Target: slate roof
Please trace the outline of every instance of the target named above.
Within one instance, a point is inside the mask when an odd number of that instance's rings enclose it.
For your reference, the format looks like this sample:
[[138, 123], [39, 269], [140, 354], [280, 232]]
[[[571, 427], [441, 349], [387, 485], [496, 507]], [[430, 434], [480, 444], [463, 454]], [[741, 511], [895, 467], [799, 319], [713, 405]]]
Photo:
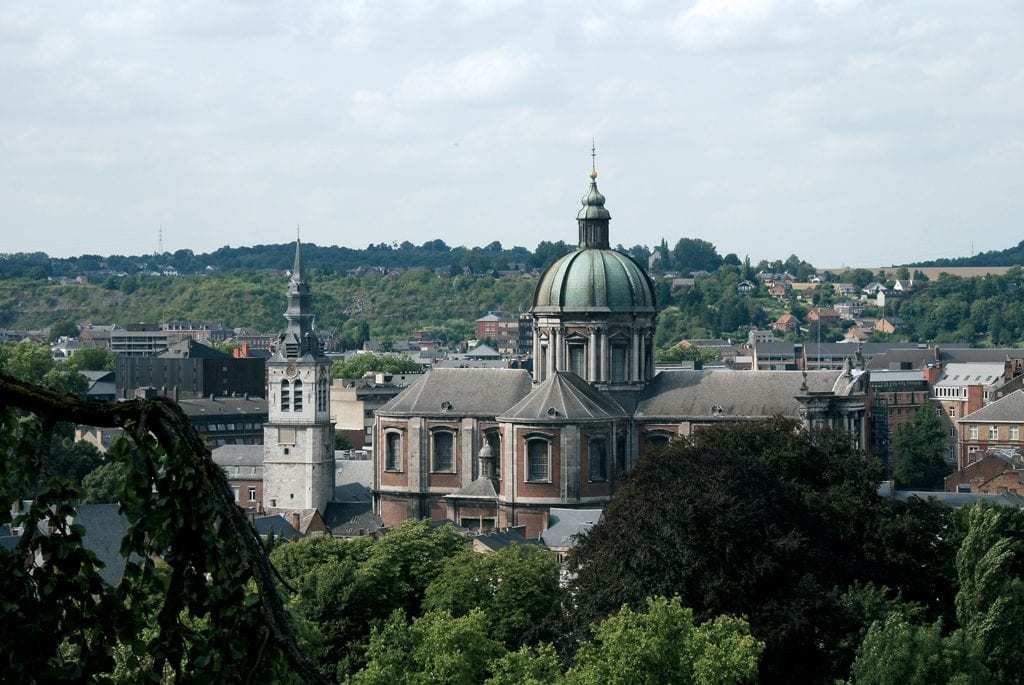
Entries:
[[211, 455], [215, 463], [224, 468], [235, 466], [262, 466], [264, 455], [264, 445], [223, 445], [212, 450]]
[[[795, 396], [806, 394], [801, 388], [804, 378], [803, 373], [798, 371], [735, 371], [722, 369], [700, 370], [663, 370], [649, 383], [642, 393], [635, 414], [636, 419], [666, 418], [677, 421], [681, 418], [729, 418], [740, 417], [763, 418], [779, 415], [796, 418], [802, 408]], [[831, 392], [842, 375], [841, 371], [831, 370], [809, 371], [806, 376], [808, 392]]]
[[980, 384], [988, 386], [1001, 383], [1004, 370], [1004, 361], [996, 362], [949, 363], [944, 368], [940, 379], [935, 383], [935, 387], [960, 387]]
[[214, 415], [219, 416], [264, 415], [268, 413], [267, 399], [252, 397], [247, 398], [241, 397], [218, 396], [215, 400], [207, 399], [179, 399], [178, 403], [188, 416], [195, 416]]
[[1024, 390], [1018, 390], [962, 418], [960, 422], [980, 422], [991, 423], [1008, 422], [1019, 423], [1024, 422]]
[[128, 520], [119, 510], [119, 504], [91, 504], [77, 506], [74, 523], [84, 526], [83, 546], [95, 553], [99, 561], [103, 562], [104, 566], [100, 571], [100, 575], [108, 585], [118, 585], [123, 575], [128, 560], [120, 554], [121, 542], [128, 529]]
[[529, 394], [532, 384], [529, 373], [522, 369], [434, 369], [375, 412], [382, 416], [419, 416], [435, 418], [450, 416], [457, 417], [468, 416], [488, 418], [497, 416]]
[[528, 539], [518, 530], [509, 530], [501, 532], [495, 532], [484, 534], [474, 535], [472, 539], [475, 544], [481, 545], [492, 551], [498, 551], [507, 547], [518, 544], [540, 544], [540, 540]]
[[231, 356], [209, 346], [197, 342], [191, 338], [186, 339], [169, 346], [166, 350], [156, 355], [161, 358], [186, 358], [197, 359], [201, 358], [218, 359], [227, 359]]
[[358, 484], [368, 488], [372, 485], [373, 477], [373, 461], [368, 459], [358, 460], [347, 460], [337, 459], [335, 463], [336, 472], [335, 479], [336, 486], [352, 484]]
[[916, 369], [938, 362], [944, 363], [973, 362], [1002, 362], [1009, 358], [1024, 358], [1024, 349], [1014, 348], [1000, 348], [984, 349], [972, 348], [963, 344], [946, 344], [935, 347], [930, 347], [918, 344], [892, 346], [889, 350], [870, 355], [866, 349], [865, 354], [870, 360], [868, 364], [868, 370], [892, 368], [904, 365]]
[[267, 536], [272, 533], [277, 537], [290, 541], [300, 539], [304, 537], [282, 514], [278, 514], [269, 516], [258, 517], [253, 520], [253, 526], [260, 536]]
[[549, 509], [548, 528], [541, 533], [541, 539], [548, 548], [571, 548], [575, 543], [574, 537], [593, 528], [599, 521], [603, 513], [601, 509], [576, 509], [553, 508]]
[[978, 502], [1024, 508], [1024, 497], [1010, 493], [995, 494], [979, 493], [944, 492], [920, 491], [895, 491], [892, 495], [894, 499], [905, 502], [912, 498], [916, 498], [925, 501], [932, 499], [951, 507], [956, 508], [972, 505]]
[[452, 493], [445, 496], [446, 498], [461, 499], [472, 499], [495, 500], [498, 495], [493, 479], [479, 477], [468, 485]]
[[597, 391], [588, 383], [572, 372], [556, 372], [533, 390], [529, 395], [500, 415], [500, 419], [536, 423], [590, 422], [595, 421], [604, 422], [625, 419], [626, 415], [623, 409], [611, 399]]

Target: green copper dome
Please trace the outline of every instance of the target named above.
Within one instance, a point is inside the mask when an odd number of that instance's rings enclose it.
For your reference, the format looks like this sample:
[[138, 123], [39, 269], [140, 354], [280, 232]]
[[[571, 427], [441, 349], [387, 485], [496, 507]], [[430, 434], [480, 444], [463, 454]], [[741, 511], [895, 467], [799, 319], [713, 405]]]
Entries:
[[632, 258], [613, 249], [582, 248], [559, 258], [543, 274], [534, 295], [532, 311], [537, 313], [571, 311], [590, 311], [599, 310], [619, 312], [638, 311], [655, 312], [655, 298], [653, 285], [644, 271]]
[[569, 311], [656, 312], [653, 284], [640, 265], [627, 255], [610, 248], [608, 237], [609, 211], [604, 207], [605, 197], [598, 191], [596, 183], [597, 173], [592, 170], [590, 188], [582, 199], [582, 207], [577, 216], [579, 232], [579, 249], [560, 258], [550, 265], [541, 277], [534, 296], [532, 311], [536, 313], [552, 313]]

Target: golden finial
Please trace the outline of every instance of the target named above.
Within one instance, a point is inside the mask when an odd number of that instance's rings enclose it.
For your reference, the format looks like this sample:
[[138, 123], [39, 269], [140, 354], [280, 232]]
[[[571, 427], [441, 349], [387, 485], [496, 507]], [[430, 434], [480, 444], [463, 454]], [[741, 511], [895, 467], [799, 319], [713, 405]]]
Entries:
[[595, 141], [592, 137], [592, 170], [590, 173], [590, 178], [595, 181], [598, 175], [596, 171], [596, 146]]

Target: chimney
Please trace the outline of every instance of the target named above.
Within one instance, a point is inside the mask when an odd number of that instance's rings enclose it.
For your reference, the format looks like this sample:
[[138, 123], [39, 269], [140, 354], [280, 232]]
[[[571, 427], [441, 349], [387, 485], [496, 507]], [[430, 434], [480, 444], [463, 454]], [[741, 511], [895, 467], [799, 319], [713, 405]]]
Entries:
[[983, 386], [979, 385], [970, 385], [967, 389], [967, 406], [965, 416], [979, 410], [983, 407], [983, 401], [984, 395]]
[[928, 364], [923, 369], [923, 376], [929, 388], [930, 388], [938, 381], [941, 376], [941, 366], [937, 364]]
[[300, 514], [297, 512], [292, 512], [292, 525], [296, 530], [300, 530]]

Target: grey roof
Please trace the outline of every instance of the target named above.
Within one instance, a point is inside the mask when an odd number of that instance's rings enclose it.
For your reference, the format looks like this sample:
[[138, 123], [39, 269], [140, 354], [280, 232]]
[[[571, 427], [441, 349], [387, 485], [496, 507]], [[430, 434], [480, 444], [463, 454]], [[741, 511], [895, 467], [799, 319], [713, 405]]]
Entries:
[[925, 378], [921, 370], [874, 370], [870, 372], [869, 382], [872, 384], [879, 383], [905, 381], [917, 381], [924, 382]]
[[491, 500], [496, 500], [498, 495], [493, 479], [480, 477], [475, 480], [467, 486], [461, 488], [453, 493], [445, 496], [447, 498], [461, 498]]
[[472, 536], [473, 541], [478, 542], [485, 546], [492, 551], [497, 551], [516, 544], [540, 544], [540, 540], [528, 539], [518, 530], [506, 530], [508, 531], [486, 533]]
[[119, 510], [119, 504], [91, 504], [77, 506], [74, 523], [84, 526], [83, 546], [95, 553], [99, 561], [103, 562], [104, 566], [100, 571], [100, 575], [107, 584], [115, 585], [121, 581], [128, 560], [121, 555], [121, 543], [128, 529], [128, 520]]
[[277, 515], [258, 517], [253, 520], [253, 526], [259, 535], [263, 536], [267, 536], [272, 533], [277, 537], [283, 538], [289, 541], [300, 539], [305, 536], [295, 528], [282, 514]]
[[214, 399], [182, 399], [177, 401], [188, 416], [215, 415], [221, 416], [240, 415], [266, 415], [268, 411], [267, 399], [261, 398], [230, 397], [219, 396]]
[[156, 356], [163, 358], [195, 358], [227, 359], [231, 356], [209, 346], [197, 342], [191, 338], [187, 338], [184, 340], [169, 346], [166, 350]]
[[572, 372], [556, 372], [533, 390], [529, 395], [500, 415], [501, 420], [525, 421], [533, 423], [540, 422], [563, 423], [567, 421], [578, 422], [600, 421], [604, 422], [626, 418], [626, 414], [620, 406]]
[[358, 460], [348, 460], [336, 459], [335, 463], [336, 467], [335, 482], [336, 486], [340, 486], [350, 484], [358, 484], [368, 488], [372, 485], [373, 477], [373, 461], [368, 459]]
[[495, 417], [515, 404], [531, 391], [531, 379], [529, 373], [522, 369], [485, 369], [463, 368], [459, 369], [433, 369], [378, 410], [376, 414], [384, 416], [418, 416], [431, 417], [462, 416]]
[[1014, 348], [1001, 348], [983, 349], [971, 348], [965, 344], [945, 344], [937, 346], [930, 346], [921, 344], [894, 346], [886, 352], [875, 355], [868, 355], [865, 351], [865, 356], [873, 357], [868, 365], [869, 370], [892, 368], [901, 365], [916, 369], [938, 362], [945, 363], [968, 362], [1001, 362], [1009, 358], [1024, 358], [1024, 349]]
[[[736, 371], [724, 369], [700, 370], [665, 370], [657, 374], [643, 391], [635, 413], [636, 418], [665, 418], [669, 419], [735, 417], [765, 418], [777, 415], [797, 417], [801, 407], [795, 396], [806, 394], [801, 388], [804, 378], [803, 373], [798, 371]], [[808, 393], [832, 392], [843, 372], [835, 370], [809, 371], [806, 375]]]
[[1001, 360], [997, 362], [983, 362], [949, 363], [944, 366], [942, 376], [934, 385], [938, 387], [960, 387], [973, 384], [992, 385], [999, 383], [1002, 379], [1005, 363]]
[[383, 522], [380, 517], [373, 513], [371, 502], [328, 502], [324, 516], [324, 522], [334, 536], [351, 537], [365, 535], [383, 528]]
[[1019, 423], [1024, 422], [1024, 390], [1018, 390], [962, 418], [960, 422], [971, 421], [996, 423], [1001, 422], [1008, 422]]
[[264, 456], [264, 445], [223, 445], [212, 450], [211, 455], [215, 463], [222, 467], [237, 466], [262, 466]]
[[931, 499], [954, 508], [972, 505], [979, 502], [1008, 506], [1012, 506], [1020, 508], [1024, 507], [1024, 497], [1010, 493], [995, 494], [979, 493], [944, 492], [920, 491], [895, 491], [892, 495], [895, 500], [904, 501], [914, 498], [926, 501]]
[[553, 508], [549, 509], [548, 526], [541, 534], [541, 539], [548, 548], [569, 548], [574, 545], [576, 536], [593, 528], [599, 521], [602, 515], [602, 509], [574, 509]]

